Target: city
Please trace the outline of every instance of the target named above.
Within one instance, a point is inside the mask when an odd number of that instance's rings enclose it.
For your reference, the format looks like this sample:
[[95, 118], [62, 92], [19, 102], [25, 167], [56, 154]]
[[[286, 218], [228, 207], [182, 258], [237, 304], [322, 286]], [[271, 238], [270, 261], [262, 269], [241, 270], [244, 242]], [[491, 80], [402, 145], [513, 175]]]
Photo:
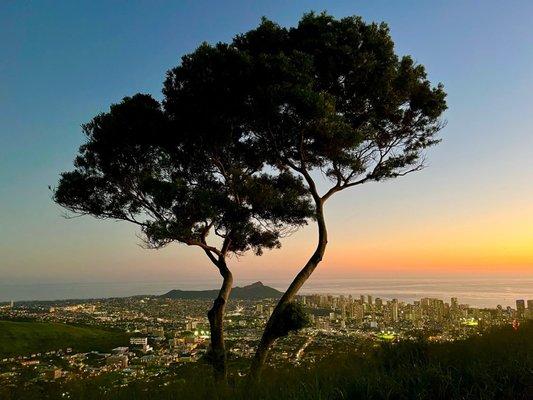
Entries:
[[[122, 342], [106, 351], [77, 351], [75, 343], [68, 347], [39, 349], [30, 354], [0, 355], [0, 386], [30, 385], [55, 381], [62, 382], [108, 375], [113, 386], [125, 385], [136, 380], [160, 379], [164, 375], [170, 381], [186, 367], [203, 359], [209, 347], [209, 325], [206, 314], [211, 305], [210, 300], [190, 300], [162, 298], [157, 296], [138, 296], [125, 298], [100, 299], [81, 301], [33, 302], [11, 302], [0, 306], [0, 321], [31, 321], [101, 328], [120, 333]], [[516, 329], [527, 320], [533, 320], [533, 300], [516, 299], [516, 307], [474, 308], [452, 297], [449, 302], [434, 298], [423, 298], [412, 303], [364, 295], [357, 296], [347, 295], [312, 294], [299, 296], [297, 302], [304, 307], [308, 315], [308, 326], [282, 340], [270, 358], [270, 364], [312, 365], [322, 358], [340, 351], [361, 351], [377, 343], [425, 339], [434, 342], [450, 342], [481, 334], [490, 328], [511, 324]], [[260, 299], [256, 300], [234, 300], [229, 304], [225, 324], [230, 359], [245, 360], [252, 357], [263, 328], [278, 299]], [[247, 372], [247, 363], [236, 372], [241, 375]]]

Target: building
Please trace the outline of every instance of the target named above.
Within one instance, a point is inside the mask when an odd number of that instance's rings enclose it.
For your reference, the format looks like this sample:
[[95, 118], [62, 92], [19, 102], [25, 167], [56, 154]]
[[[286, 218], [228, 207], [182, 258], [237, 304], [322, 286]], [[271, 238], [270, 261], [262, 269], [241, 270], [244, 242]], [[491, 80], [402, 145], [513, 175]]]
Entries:
[[383, 300], [381, 298], [377, 297], [375, 300], [375, 304], [377, 309], [380, 310], [383, 306]]
[[142, 351], [146, 353], [147, 352], [152, 350], [152, 347], [148, 345], [148, 338], [146, 337], [133, 337], [131, 338], [130, 339], [130, 344], [133, 346], [140, 347]]
[[133, 345], [140, 345], [140, 346], [149, 344], [148, 343], [148, 341], [147, 337], [134, 337], [130, 338], [130, 344]]
[[112, 349], [112, 352], [116, 354], [124, 354], [129, 352], [129, 348], [127, 347], [119, 347]]
[[54, 380], [58, 379], [62, 377], [62, 370], [58, 368], [56, 368], [54, 369], [45, 371], [45, 373], [44, 375], [46, 380]]
[[106, 365], [110, 365], [115, 366], [119, 368], [127, 368], [128, 366], [128, 356], [124, 354], [118, 354], [116, 355], [112, 355], [106, 358]]
[[392, 321], [394, 322], [398, 322], [399, 320], [399, 304], [397, 299], [393, 299], [391, 306]]
[[164, 337], [164, 328], [162, 327], [155, 327], [151, 329], [151, 334], [156, 337]]
[[517, 300], [516, 299], [516, 304], [517, 318], [523, 318], [526, 316], [525, 311], [525, 300], [521, 299]]
[[189, 321], [188, 323], [187, 321], [186, 328], [187, 330], [191, 330], [191, 331], [196, 329], [198, 325], [198, 322], [196, 321]]
[[140, 359], [143, 364], [151, 365], [156, 364], [158, 360], [156, 356], [154, 355], [147, 355], [140, 358]]
[[452, 297], [451, 300], [451, 309], [454, 310], [458, 309], [458, 299], [456, 297]]
[[19, 363], [23, 366], [32, 366], [40, 364], [40, 361], [38, 360], [24, 360], [26, 361], [21, 361], [21, 363]]

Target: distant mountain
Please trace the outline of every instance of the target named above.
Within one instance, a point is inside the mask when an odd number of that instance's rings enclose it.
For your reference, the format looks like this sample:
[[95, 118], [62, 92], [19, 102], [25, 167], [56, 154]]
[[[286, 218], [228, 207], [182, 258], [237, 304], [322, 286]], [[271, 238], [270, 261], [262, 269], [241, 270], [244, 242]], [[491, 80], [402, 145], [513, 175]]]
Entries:
[[[245, 299], [249, 300], [269, 298], [280, 298], [283, 293], [273, 288], [265, 285], [261, 282], [256, 282], [246, 286], [233, 288], [230, 298], [237, 299]], [[218, 294], [218, 290], [204, 290], [194, 291], [172, 290], [160, 296], [161, 298], [180, 299], [215, 299]]]

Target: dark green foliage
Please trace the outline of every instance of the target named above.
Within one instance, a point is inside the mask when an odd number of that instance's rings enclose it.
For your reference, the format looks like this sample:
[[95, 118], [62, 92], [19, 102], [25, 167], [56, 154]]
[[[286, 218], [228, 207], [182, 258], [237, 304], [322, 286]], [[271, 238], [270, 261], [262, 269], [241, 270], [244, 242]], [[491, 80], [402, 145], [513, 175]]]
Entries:
[[[128, 221], [139, 225], [149, 246], [157, 248], [174, 241], [206, 247], [205, 239], [210, 231], [227, 241], [224, 251], [239, 253], [252, 249], [259, 255], [266, 248], [280, 247], [280, 236], [304, 224], [311, 211], [306, 191], [301, 181], [286, 173], [273, 176], [261, 171], [263, 164], [260, 158], [247, 155], [239, 141], [231, 137], [216, 142], [190, 139], [197, 134], [183, 121], [177, 124], [178, 117], [162, 109], [158, 102], [149, 96], [138, 94], [112, 106], [109, 112], [98, 115], [83, 128], [87, 139], [75, 161], [75, 171], [63, 173], [54, 195], [55, 201], [74, 213]], [[167, 98], [166, 102], [179, 101], [187, 95], [174, 90], [172, 99]], [[217, 127], [212, 124], [210, 134], [218, 134]]]
[[285, 304], [279, 313], [275, 318], [274, 328], [272, 331], [273, 335], [278, 338], [287, 336], [290, 332], [294, 332], [306, 327], [310, 324], [309, 316], [302, 305], [299, 303], [292, 302]]
[[265, 19], [258, 28], [236, 38], [233, 45], [247, 56], [253, 82], [249, 103], [250, 108], [249, 131], [270, 153], [272, 162], [291, 167], [298, 172], [320, 168], [341, 190], [363, 179], [370, 182], [395, 177], [420, 168], [423, 160], [421, 150], [440, 141], [434, 136], [442, 126], [439, 118], [446, 108], [443, 86], [432, 87], [422, 65], [417, 65], [408, 55], [400, 58], [394, 53], [394, 45], [386, 24], [367, 24], [358, 17], [350, 17], [337, 20], [328, 14], [305, 14], [296, 28], [283, 28]]
[[143, 182], [153, 176], [159, 174], [158, 158], [155, 153], [157, 149], [148, 141], [164, 132], [164, 118], [158, 102], [149, 96], [139, 94], [129, 98], [124, 98], [121, 104], [112, 105], [109, 113], [102, 113], [83, 126], [88, 141], [80, 147], [79, 153], [74, 162], [76, 170], [62, 174], [59, 185], [54, 193], [54, 200], [72, 211], [104, 218], [128, 219], [140, 213], [143, 207], [143, 199], [139, 196], [134, 196], [133, 192], [139, 189]]

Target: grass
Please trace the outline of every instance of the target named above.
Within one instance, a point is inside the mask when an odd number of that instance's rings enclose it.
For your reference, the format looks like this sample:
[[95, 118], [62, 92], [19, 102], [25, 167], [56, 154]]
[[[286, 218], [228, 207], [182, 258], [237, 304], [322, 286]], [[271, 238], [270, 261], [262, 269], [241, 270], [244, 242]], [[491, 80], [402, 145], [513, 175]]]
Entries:
[[[510, 327], [499, 328], [482, 336], [452, 343], [406, 342], [395, 344], [383, 342], [376, 346], [369, 346], [358, 352], [336, 354], [310, 367], [281, 367], [267, 369], [260, 384], [250, 388], [246, 386], [245, 378], [238, 377], [234, 372], [227, 388], [217, 388], [211, 380], [209, 366], [199, 363], [181, 367], [181, 374], [150, 382], [139, 380], [125, 387], [106, 386], [104, 377], [82, 381], [74, 381], [62, 387], [58, 386], [6, 393], [5, 399], [59, 398], [61, 393], [68, 389], [71, 398], [82, 400], [199, 400], [203, 399], [224, 400], [273, 400], [277, 399], [302, 400], [348, 399], [391, 400], [438, 400], [503, 399], [524, 400], [533, 399], [533, 324], [523, 324], [517, 332]], [[237, 360], [230, 366], [233, 371], [243, 366], [243, 360]]]
[[92, 327], [83, 327], [57, 323], [33, 322], [0, 321], [0, 358], [16, 356], [61, 349], [71, 348], [75, 351], [88, 351], [93, 350], [106, 351], [118, 346], [128, 344], [128, 337], [125, 333], [100, 329]]

